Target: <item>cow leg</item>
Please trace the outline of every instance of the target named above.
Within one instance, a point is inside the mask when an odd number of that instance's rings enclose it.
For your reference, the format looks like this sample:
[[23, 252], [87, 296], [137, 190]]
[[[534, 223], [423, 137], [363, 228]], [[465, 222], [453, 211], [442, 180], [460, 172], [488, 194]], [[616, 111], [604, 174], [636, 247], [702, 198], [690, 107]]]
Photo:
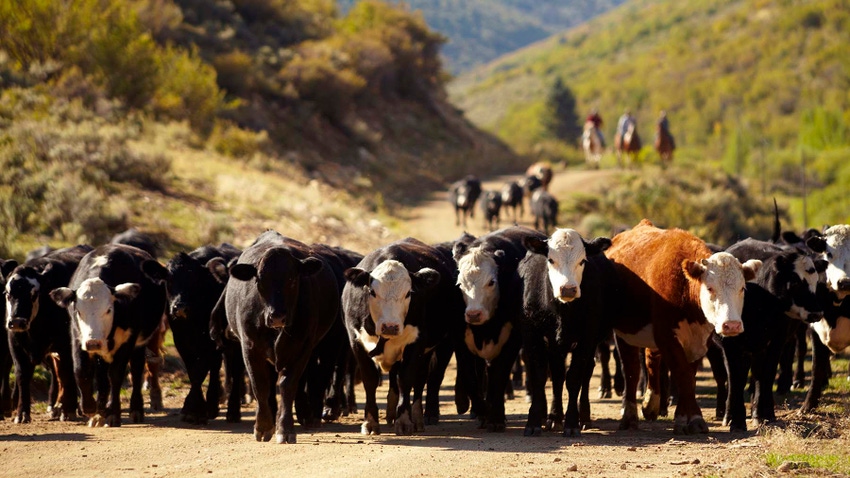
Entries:
[[806, 413], [810, 412], [817, 408], [822, 391], [828, 382], [830, 374], [829, 365], [831, 352], [821, 341], [818, 334], [811, 334], [812, 344], [812, 376], [808, 391], [804, 401], [801, 407], [801, 412]]
[[486, 406], [481, 391], [481, 386], [485, 366], [483, 360], [473, 355], [464, 343], [455, 343], [455, 355], [457, 363], [457, 374], [455, 396], [455, 402], [458, 414], [462, 414], [470, 409], [470, 419], [479, 419], [479, 426], [483, 428], [486, 416]]
[[220, 372], [223, 360], [222, 354], [214, 350], [208, 350], [205, 359], [207, 366], [203, 368], [203, 375], [209, 377], [205, 405], [205, 410], [207, 419], [214, 419], [219, 415], [223, 391], [223, 387]]
[[645, 350], [645, 358], [647, 373], [647, 390], [643, 397], [642, 412], [645, 420], [654, 421], [660, 416], [661, 401], [664, 394], [661, 387], [661, 377], [665, 372], [662, 365], [662, 357], [660, 351]]
[[76, 383], [74, 377], [74, 366], [69, 344], [67, 344], [59, 354], [58, 367], [56, 371], [58, 375], [59, 382], [64, 390], [60, 400], [61, 412], [58, 417], [60, 421], [71, 421], [76, 419], [79, 405]]
[[[9, 376], [13, 366], [11, 355], [6, 350], [0, 353], [0, 422], [6, 418], [11, 416], [13, 406], [12, 397], [12, 390], [13, 386]], [[0, 336], [0, 341], [6, 341], [6, 337]], [[0, 344], [1, 348], [4, 344]]]
[[[729, 375], [727, 359], [723, 348], [731, 346], [722, 342], [718, 343], [711, 339], [706, 356], [709, 362], [713, 377], [717, 387], [715, 419], [720, 420], [724, 420], [724, 425], [727, 423], [725, 418], [728, 413], [729, 387]], [[715, 340], [720, 341], [719, 336]], [[729, 352], [733, 354], [738, 352]]]
[[776, 339], [772, 340], [764, 354], [758, 357], [753, 357], [753, 374], [756, 375], [756, 387], [751, 401], [752, 415], [753, 420], [759, 423], [776, 421], [775, 408], [775, 403], [773, 393], [773, 387], [777, 371], [779, 359], [781, 355], [784, 344], [784, 340], [785, 332], [782, 332], [782, 339]]
[[15, 424], [31, 423], [31, 382], [35, 366], [27, 354], [14, 348], [14, 356], [16, 388], [18, 395], [18, 399], [17, 408], [13, 420]]
[[527, 390], [531, 399], [526, 426], [524, 432], [524, 436], [541, 436], [546, 416], [547, 400], [545, 391], [548, 363], [548, 354], [543, 337], [537, 334], [523, 332], [523, 352], [525, 356], [527, 382]]
[[426, 425], [435, 425], [439, 423], [440, 412], [439, 409], [439, 393], [442, 382], [445, 376], [445, 372], [453, 354], [453, 348], [450, 341], [446, 340], [438, 345], [431, 361], [431, 368], [428, 372], [427, 392], [424, 419]]
[[486, 403], [487, 407], [487, 431], [492, 432], [505, 432], [506, 424], [504, 390], [510, 378], [511, 367], [519, 351], [519, 337], [517, 333], [512, 336], [504, 346], [500, 354], [491, 361], [488, 366]]
[[359, 372], [353, 353], [352, 354], [349, 349], [347, 361], [347, 366], [345, 375], [346, 379], [346, 400], [347, 406], [343, 413], [344, 417], [357, 412], [357, 406], [355, 392], [356, 379]]
[[[241, 405], [247, 391], [245, 385], [246, 366], [243, 357], [240, 344], [232, 341], [225, 341], [221, 352], [223, 356], [225, 371], [225, 383], [230, 383], [227, 399], [227, 404], [226, 421], [229, 423], [239, 423], [241, 420]], [[219, 371], [215, 369], [215, 374], [218, 375]]]
[[[731, 337], [723, 340], [723, 348], [726, 374], [728, 378], [728, 388], [726, 395], [725, 411], [723, 415], [723, 424], [729, 426], [731, 432], [747, 430], [746, 419], [745, 390], [750, 364], [749, 354], [745, 353], [743, 349], [743, 340], [739, 337]], [[757, 367], [754, 363], [753, 370], [758, 371]]]
[[[293, 404], [295, 397], [298, 392], [301, 377], [312, 355], [303, 349], [300, 354], [293, 354], [296, 358], [292, 364], [288, 365], [278, 372], [278, 385], [281, 396], [281, 408], [278, 414], [278, 422], [276, 436], [276, 440], [278, 444], [287, 443], [292, 444], [296, 443], [296, 435], [294, 427], [293, 408]], [[280, 350], [279, 346], [276, 343], [276, 349]]]
[[[132, 350], [130, 360], [130, 367], [132, 387], [130, 403], [130, 418], [132, 423], [142, 423], [144, 420], [144, 399], [142, 393], [144, 385], [147, 347], [139, 347]], [[116, 415], [120, 416], [120, 398], [119, 400]], [[120, 389], [120, 383], [118, 387]]]
[[388, 425], [393, 425], [398, 416], [397, 411], [400, 396], [398, 384], [398, 372], [401, 365], [395, 364], [397, 365], [393, 366], [388, 374], [389, 381], [388, 386], [386, 412], [385, 420]]
[[805, 385], [805, 360], [807, 352], [807, 336], [810, 329], [805, 325], [801, 324], [796, 331], [796, 365], [792, 387], [794, 389], [802, 389]]
[[63, 385], [59, 379], [59, 357], [55, 354], [49, 352], [41, 364], [50, 372], [50, 377], [48, 393], [47, 408], [48, 419], [52, 421], [59, 419], [60, 410], [59, 403], [60, 399], [64, 398], [64, 394]]
[[[567, 374], [566, 359], [567, 352], [558, 349], [556, 345], [548, 349], [548, 357], [549, 372], [551, 376], [553, 399], [550, 408], [547, 420], [547, 428], [551, 431], [564, 431], [564, 415], [563, 404], [564, 386]], [[553, 342], [550, 337], [550, 343], [555, 343]]]
[[267, 361], [265, 346], [261, 351], [255, 342], [255, 347], [243, 347], [243, 356], [256, 403], [257, 410], [255, 419], [254, 434], [256, 441], [269, 441], [274, 433], [274, 417], [269, 394], [274, 394], [273, 380], [271, 370]]
[[377, 435], [381, 433], [378, 410], [376, 399], [376, 391], [381, 373], [359, 341], [352, 340], [351, 347], [355, 357], [356, 362], [359, 368], [366, 397], [365, 402], [364, 417], [364, 421], [361, 427], [361, 433], [365, 435], [373, 434]]
[[[414, 375], [407, 374], [407, 380], [412, 380], [413, 390], [412, 401], [410, 405], [410, 414], [414, 432], [419, 432], [424, 431], [423, 394], [426, 382], [429, 378], [429, 366], [435, 359], [433, 350], [431, 353], [418, 356], [414, 363], [419, 365], [414, 370]], [[400, 387], [404, 392], [405, 384], [401, 383]]]
[[163, 408], [162, 391], [159, 381], [159, 376], [161, 367], [164, 362], [163, 353], [162, 354], [167, 322], [163, 316], [158, 328], [153, 333], [149, 339], [145, 348], [145, 360], [144, 383], [149, 391], [151, 408], [155, 411], [161, 411]]
[[600, 366], [601, 376], [599, 391], [599, 399], [611, 398], [612, 392], [612, 378], [609, 365], [611, 354], [610, 347], [606, 341], [602, 341], [597, 346], [596, 352]]
[[637, 386], [640, 379], [640, 360], [638, 347], [632, 346], [619, 336], [615, 336], [616, 346], [622, 362], [624, 381], [623, 407], [621, 420], [618, 428], [621, 430], [638, 429], [638, 419], [636, 399]]
[[708, 433], [708, 427], [703, 417], [695, 396], [695, 384], [696, 372], [700, 362], [688, 363], [683, 349], [676, 339], [672, 338], [672, 343], [668, 342], [665, 351], [672, 374], [672, 380], [676, 384], [678, 392], [678, 400], [674, 416], [674, 434], [685, 434]]
[[[565, 437], [581, 437], [581, 430], [579, 404], [579, 395], [582, 391], [583, 385], [590, 369], [591, 374], [594, 364], [594, 355], [597, 347], [586, 342], [580, 342], [571, 353], [570, 366], [566, 373], [566, 384], [568, 395], [568, 405], [563, 424], [563, 433]], [[581, 407], [587, 411], [586, 421], [589, 422], [589, 400]]]

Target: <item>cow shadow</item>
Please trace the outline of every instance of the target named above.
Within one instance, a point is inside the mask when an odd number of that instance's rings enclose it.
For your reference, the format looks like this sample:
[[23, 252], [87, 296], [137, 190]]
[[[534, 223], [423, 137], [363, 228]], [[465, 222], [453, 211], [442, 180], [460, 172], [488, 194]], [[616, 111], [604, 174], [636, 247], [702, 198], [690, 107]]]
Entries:
[[72, 433], [60, 433], [24, 434], [13, 433], [7, 434], [0, 434], [0, 442], [7, 441], [38, 442], [64, 441], [77, 442], [89, 441], [95, 438], [93, 436], [85, 433]]

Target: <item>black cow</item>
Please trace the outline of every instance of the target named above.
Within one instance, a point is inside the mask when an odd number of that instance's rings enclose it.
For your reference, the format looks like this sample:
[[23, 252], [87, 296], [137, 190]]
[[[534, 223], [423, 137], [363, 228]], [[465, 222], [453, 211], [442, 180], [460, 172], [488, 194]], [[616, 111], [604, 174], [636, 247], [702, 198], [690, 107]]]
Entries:
[[479, 179], [472, 175], [468, 175], [463, 179], [452, 183], [449, 190], [449, 201], [455, 209], [456, 219], [456, 225], [466, 227], [466, 218], [467, 214], [474, 219], [475, 204], [481, 193], [481, 183]]
[[[454, 256], [458, 270], [458, 283], [466, 305], [463, 337], [469, 351], [481, 361], [486, 361], [486, 378], [470, 374], [469, 368], [460, 371], [466, 374], [461, 377], [472, 397], [473, 409], [486, 411], [478, 417], [480, 426], [492, 431], [505, 431], [506, 423], [504, 400], [510, 374], [521, 344], [520, 333], [520, 320], [522, 313], [522, 289], [517, 267], [527, 252], [522, 242], [528, 237], [536, 237], [544, 241], [546, 237], [538, 232], [525, 227], [513, 226], [480, 237], [469, 244], [459, 243], [454, 246]], [[477, 393], [478, 383], [486, 379], [486, 397], [483, 404]], [[472, 371], [485, 369], [480, 363]]]
[[110, 244], [120, 244], [129, 245], [140, 249], [146, 252], [156, 259], [161, 254], [162, 250], [157, 240], [150, 235], [135, 228], [131, 228], [113, 236], [110, 241]]
[[501, 191], [502, 207], [511, 209], [514, 223], [515, 223], [524, 215], [523, 194], [523, 190], [519, 183], [515, 181], [510, 181], [505, 184]]
[[387, 403], [387, 423], [393, 425], [397, 434], [408, 434], [425, 429], [422, 398], [434, 349], [449, 338], [452, 318], [463, 313], [462, 299], [452, 280], [454, 273], [453, 264], [437, 249], [411, 237], [382, 247], [368, 254], [357, 266], [345, 272], [347, 282], [343, 291], [343, 309], [350, 342], [362, 375], [366, 396], [365, 419], [361, 429], [363, 434], [380, 434], [380, 427], [375, 393], [381, 370], [389, 373], [390, 384]]
[[42, 257], [55, 250], [54, 248], [48, 245], [44, 245], [40, 247], [32, 250], [28, 252], [25, 258], [25, 262]]
[[548, 235], [549, 227], [557, 227], [557, 217], [559, 206], [557, 199], [545, 189], [539, 188], [532, 195], [530, 205], [531, 212], [534, 217], [534, 228], [540, 230], [542, 225], [542, 231]]
[[[194, 424], [203, 424], [219, 414], [219, 399], [222, 394], [220, 371], [222, 363], [222, 352], [210, 336], [209, 327], [211, 312], [224, 288], [224, 284], [218, 281], [207, 265], [215, 258], [226, 262], [242, 254], [240, 250], [227, 243], [216, 246], [203, 246], [189, 253], [178, 253], [165, 265], [168, 272], [168, 291], [169, 295], [168, 320], [172, 331], [175, 346], [186, 367], [190, 383], [190, 390], [184, 401], [181, 412], [182, 420]], [[240, 418], [240, 403], [243, 390], [236, 388], [228, 399], [227, 422], [237, 422]], [[207, 396], [203, 395], [203, 382], [209, 377]], [[245, 383], [242, 379], [234, 383]]]
[[[753, 281], [747, 283], [742, 318], [745, 332], [733, 337], [714, 337], [714, 341], [723, 348], [728, 378], [728, 395], [724, 417], [724, 423], [729, 425], [731, 430], [746, 430], [746, 412], [744, 404], [744, 391], [749, 370], [753, 370], [754, 390], [752, 398], [752, 416], [755, 421], [775, 421], [773, 387], [778, 365], [784, 346], [794, 335], [795, 321], [817, 322], [824, 314], [815, 294], [817, 285], [817, 269], [815, 264], [808, 256], [793, 249], [783, 248], [767, 242], [748, 239], [729, 247], [727, 251], [742, 262], [756, 258], [763, 262]], [[720, 380], [719, 384], [721, 389], [725, 388]]]
[[54, 303], [48, 294], [55, 288], [67, 286], [81, 259], [92, 249], [88, 246], [78, 246], [54, 251], [15, 267], [14, 261], [6, 262], [2, 270], [6, 285], [6, 325], [11, 353], [15, 363], [17, 406], [14, 423], [27, 423], [31, 421], [31, 397], [30, 386], [35, 366], [48, 358], [48, 354], [55, 353], [59, 355], [58, 370], [53, 370], [50, 395], [54, 400], [62, 387], [61, 410], [51, 409], [53, 417], [65, 421], [76, 417], [78, 403], [74, 379], [68, 314]]
[[484, 191], [481, 206], [484, 223], [484, 227], [489, 230], [492, 231], [498, 227], [500, 212], [502, 205], [502, 198], [500, 193], [495, 191]]
[[[548, 240], [530, 236], [524, 243], [531, 253], [520, 263], [519, 274], [523, 282], [523, 313], [522, 323], [523, 349], [528, 359], [527, 365], [532, 400], [525, 432], [525, 436], [540, 435], [546, 415], [546, 402], [545, 389], [547, 364], [551, 374], [553, 386], [553, 402], [549, 417], [550, 429], [563, 429], [564, 436], [580, 436], [580, 430], [590, 425], [589, 382], [595, 365], [594, 358], [598, 345], [611, 339], [613, 332], [611, 321], [618, 300], [616, 274], [613, 265], [602, 253], [611, 243], [610, 239], [601, 237], [587, 242], [573, 229], [557, 229]], [[561, 396], [565, 379], [569, 396], [568, 411], [564, 414]], [[568, 354], [573, 355], [567, 372], [565, 362]]]
[[282, 401], [276, 427], [276, 442], [281, 443], [295, 443], [296, 437], [294, 426], [293, 403], [299, 391], [301, 377], [311, 358], [313, 350], [338, 318], [340, 295], [335, 277], [326, 259], [305, 244], [272, 231], [266, 231], [250, 246], [230, 268], [230, 276], [223, 297], [228, 325], [242, 344], [243, 355], [257, 404], [257, 411], [254, 432], [257, 441], [269, 441], [275, 429], [274, 415], [278, 409], [273, 387], [278, 386]]
[[[0, 328], [0, 420], [4, 420], [6, 416], [11, 416], [13, 407], [12, 400], [12, 382], [10, 379], [10, 374], [13, 365], [13, 361], [9, 347], [8, 335], [6, 326], [5, 325]], [[5, 319], [6, 315], [6, 302], [4, 300], [0, 302], [0, 313]], [[5, 291], [5, 279], [4, 274], [0, 272], [0, 288]], [[7, 262], [16, 264], [16, 261], [0, 260], [0, 271], [2, 271]]]
[[[144, 405], [141, 393], [147, 341], [161, 328], [166, 306], [166, 286], [167, 270], [148, 253], [135, 247], [119, 244], [110, 244], [96, 248], [83, 257], [68, 286], [55, 289], [49, 294], [57, 304], [68, 309], [71, 320], [71, 333], [74, 373], [82, 400], [82, 410], [90, 418], [88, 426], [121, 426], [121, 410], [120, 391], [130, 363], [132, 387], [130, 402], [130, 418], [134, 424], [144, 421]], [[93, 397], [93, 383], [97, 379], [97, 402]]]

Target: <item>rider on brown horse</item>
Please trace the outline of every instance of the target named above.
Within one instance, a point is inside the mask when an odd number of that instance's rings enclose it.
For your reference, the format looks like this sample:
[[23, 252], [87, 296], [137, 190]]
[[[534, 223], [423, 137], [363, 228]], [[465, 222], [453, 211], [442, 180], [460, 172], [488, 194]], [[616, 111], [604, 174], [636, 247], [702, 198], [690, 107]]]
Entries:
[[656, 134], [666, 134], [670, 142], [673, 150], [675, 147], [675, 142], [669, 128], [669, 124], [667, 116], [666, 111], [662, 110], [659, 118], [657, 122], [660, 131]]
[[597, 109], [593, 109], [590, 114], [586, 118], [586, 123], [592, 123], [596, 131], [599, 140], [602, 147], [605, 148], [605, 142], [603, 134], [601, 128], [603, 121], [599, 114]]

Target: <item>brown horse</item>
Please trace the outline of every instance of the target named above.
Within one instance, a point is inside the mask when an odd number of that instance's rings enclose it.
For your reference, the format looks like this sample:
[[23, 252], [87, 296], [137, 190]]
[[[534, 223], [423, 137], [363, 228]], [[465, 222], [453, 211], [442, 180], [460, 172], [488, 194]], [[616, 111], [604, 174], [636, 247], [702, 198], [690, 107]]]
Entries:
[[642, 145], [640, 138], [637, 132], [636, 124], [633, 120], [627, 123], [625, 132], [621, 135], [618, 132], [615, 138], [615, 149], [617, 156], [618, 166], [623, 168], [623, 164], [621, 158], [622, 153], [625, 153], [629, 161], [628, 166], [635, 161], [636, 156], [641, 149]]
[[666, 128], [664, 128], [660, 123], [656, 125], [656, 130], [654, 146], [660, 157], [662, 168], [665, 168], [672, 163], [673, 155], [675, 148], [672, 136]]
[[587, 165], [592, 168], [598, 169], [603, 151], [603, 148], [600, 133], [593, 122], [589, 121], [585, 123], [582, 136], [582, 147], [584, 151]]

